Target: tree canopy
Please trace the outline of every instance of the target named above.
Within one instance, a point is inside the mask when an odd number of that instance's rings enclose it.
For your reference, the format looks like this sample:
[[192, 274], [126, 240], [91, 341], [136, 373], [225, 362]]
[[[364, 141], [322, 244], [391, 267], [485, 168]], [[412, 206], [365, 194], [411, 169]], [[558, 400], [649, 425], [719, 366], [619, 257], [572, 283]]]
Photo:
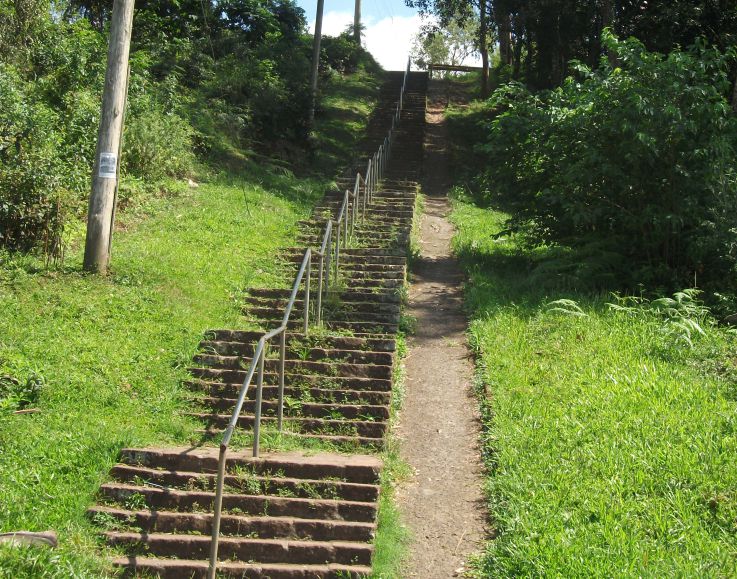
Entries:
[[516, 79], [525, 79], [530, 86], [544, 88], [558, 87], [571, 71], [569, 63], [575, 59], [596, 67], [603, 50], [602, 33], [607, 26], [619, 37], [636, 37], [651, 51], [666, 53], [677, 47], [688, 47], [699, 37], [723, 50], [737, 40], [737, 3], [730, 0], [487, 0], [407, 0], [407, 4], [427, 13], [435, 14], [444, 25], [458, 18], [488, 19], [490, 30], [487, 41], [498, 40], [502, 65], [509, 66], [509, 74]]

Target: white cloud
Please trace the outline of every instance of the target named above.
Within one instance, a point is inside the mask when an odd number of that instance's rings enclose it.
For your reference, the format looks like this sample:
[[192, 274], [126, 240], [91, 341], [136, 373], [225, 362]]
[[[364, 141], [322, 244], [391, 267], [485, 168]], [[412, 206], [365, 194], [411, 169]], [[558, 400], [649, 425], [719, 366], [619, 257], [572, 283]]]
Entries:
[[384, 18], [374, 23], [367, 23], [365, 33], [365, 44], [367, 49], [386, 70], [403, 70], [406, 66], [408, 56], [415, 36], [419, 31], [423, 23], [419, 15], [407, 17]]
[[[385, 70], [403, 70], [406, 66], [407, 60], [415, 37], [422, 25], [430, 21], [424, 20], [417, 14], [411, 16], [386, 17], [376, 21], [370, 17], [364, 19], [364, 44], [367, 49]], [[324, 13], [322, 31], [323, 35], [336, 36], [345, 31], [347, 27], [353, 23], [353, 13], [344, 11], [329, 11]], [[480, 56], [474, 55], [463, 63], [470, 66], [481, 66]], [[308, 23], [310, 32], [314, 33], [314, 19]]]
[[[323, 14], [322, 35], [336, 36], [343, 32], [349, 24], [352, 24], [353, 20], [353, 14], [347, 12], [329, 11]], [[314, 33], [315, 20], [310, 20], [309, 25], [309, 29], [310, 33]]]
[[[385, 70], [401, 70], [405, 68], [410, 49], [414, 38], [423, 23], [419, 15], [408, 16], [389, 17], [376, 21], [369, 18], [365, 20], [364, 41], [366, 48], [382, 66]], [[329, 11], [324, 14], [322, 32], [326, 35], [334, 36], [343, 32], [353, 21], [353, 14], [348, 12]], [[314, 33], [314, 19], [309, 25], [310, 31]]]

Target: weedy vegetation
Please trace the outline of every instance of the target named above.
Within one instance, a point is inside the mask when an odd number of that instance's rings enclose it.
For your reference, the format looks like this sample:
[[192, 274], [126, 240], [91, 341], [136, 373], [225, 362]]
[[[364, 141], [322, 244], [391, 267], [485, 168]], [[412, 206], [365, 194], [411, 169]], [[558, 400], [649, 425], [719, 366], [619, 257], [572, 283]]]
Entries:
[[737, 499], [736, 411], [737, 373], [733, 354], [737, 341], [733, 332], [718, 325], [693, 289], [656, 299], [571, 290], [558, 279], [530, 275], [549, 256], [550, 248], [530, 248], [518, 234], [505, 232], [508, 215], [479, 206], [459, 193], [454, 203], [453, 218], [459, 230], [454, 245], [469, 275], [466, 293], [471, 322], [469, 333], [478, 363], [476, 388], [483, 418], [483, 451], [487, 469], [486, 492], [495, 535], [474, 564], [474, 577], [564, 576], [685, 576], [712, 577], [731, 576], [735, 567]]

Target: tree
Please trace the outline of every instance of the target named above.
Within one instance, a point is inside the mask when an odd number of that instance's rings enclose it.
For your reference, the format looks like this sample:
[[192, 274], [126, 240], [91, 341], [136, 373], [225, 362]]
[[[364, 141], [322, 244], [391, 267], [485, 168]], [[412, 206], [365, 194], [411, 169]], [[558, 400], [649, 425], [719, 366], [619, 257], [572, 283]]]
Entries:
[[467, 58], [476, 53], [476, 40], [478, 33], [476, 24], [470, 20], [462, 23], [453, 20], [445, 27], [430, 25], [424, 26], [414, 39], [412, 51], [412, 58], [419, 67], [426, 68], [431, 64], [441, 64], [462, 65]]
[[483, 71], [482, 76], [482, 95], [488, 94], [488, 67], [489, 57], [488, 53], [489, 47], [492, 43], [491, 31], [488, 25], [492, 6], [490, 0], [405, 0], [407, 6], [417, 8], [421, 15], [433, 15], [437, 17], [440, 28], [446, 28], [453, 22], [463, 25], [470, 20], [478, 23], [476, 39], [476, 47], [482, 58]]
[[737, 42], [737, 3], [732, 0], [592, 0], [489, 0], [493, 4], [491, 12], [492, 26], [499, 38], [502, 65], [511, 65], [517, 79], [524, 79], [530, 87], [544, 89], [559, 86], [571, 71], [569, 64], [572, 60], [578, 60], [597, 68], [602, 53], [602, 32], [607, 27], [620, 37], [635, 37], [641, 40], [648, 50], [667, 53], [678, 47], [688, 47], [699, 37], [723, 50]]

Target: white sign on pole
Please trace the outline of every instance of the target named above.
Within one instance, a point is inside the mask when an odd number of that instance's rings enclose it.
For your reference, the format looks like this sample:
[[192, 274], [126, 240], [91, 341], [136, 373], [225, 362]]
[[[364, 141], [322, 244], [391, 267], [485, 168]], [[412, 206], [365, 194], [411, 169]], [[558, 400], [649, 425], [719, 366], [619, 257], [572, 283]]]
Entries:
[[115, 179], [117, 176], [117, 155], [114, 153], [104, 152], [100, 154], [98, 169], [98, 178], [110, 178]]

